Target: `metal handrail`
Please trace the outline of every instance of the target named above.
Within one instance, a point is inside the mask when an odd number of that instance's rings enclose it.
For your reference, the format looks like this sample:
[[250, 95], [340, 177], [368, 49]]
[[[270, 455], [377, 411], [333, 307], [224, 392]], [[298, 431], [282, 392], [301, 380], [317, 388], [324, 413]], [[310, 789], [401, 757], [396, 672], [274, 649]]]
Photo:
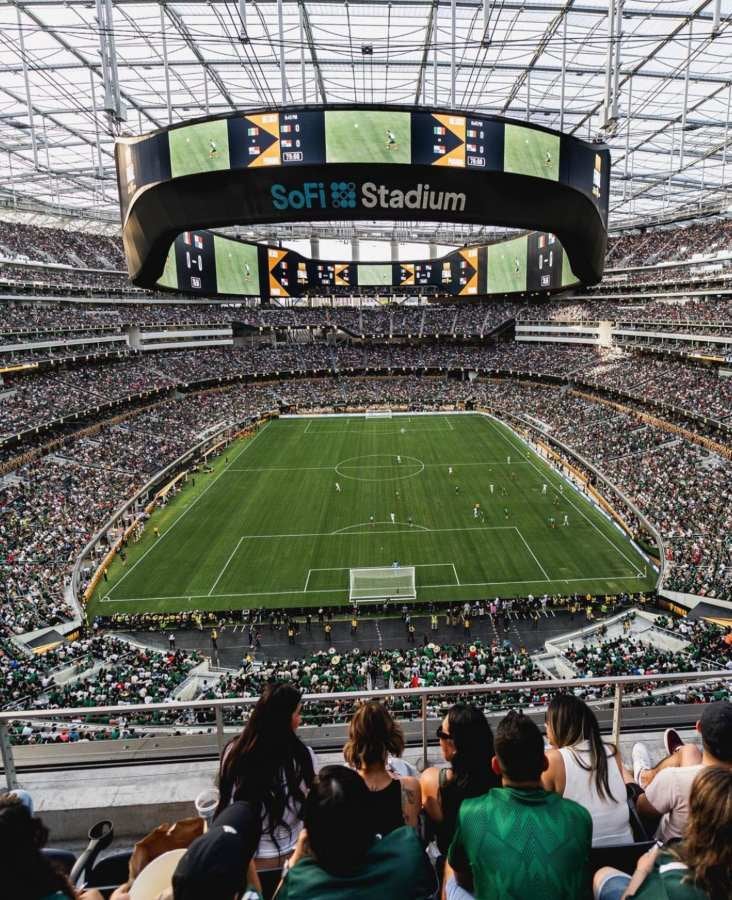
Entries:
[[[486, 694], [539, 689], [564, 690], [578, 687], [605, 686], [614, 687], [613, 712], [613, 742], [618, 745], [622, 723], [622, 700], [624, 687], [661, 682], [680, 683], [706, 681], [732, 680], [732, 670], [716, 670], [701, 672], [583, 678], [514, 682], [496, 682], [488, 684], [456, 685], [426, 688], [408, 688], [314, 694], [303, 694], [302, 703], [345, 700], [351, 702], [363, 699], [409, 698], [421, 700], [421, 746], [422, 764], [426, 767], [428, 758], [427, 722], [428, 716], [427, 700], [431, 697]], [[222, 751], [225, 744], [223, 710], [227, 708], [255, 705], [259, 697], [234, 698], [109, 706], [0, 712], [0, 750], [8, 789], [15, 789], [18, 785], [11, 742], [8, 728], [11, 722], [21, 719], [58, 719], [72, 717], [106, 715], [125, 716], [130, 714], [208, 708], [214, 708], [216, 730], [219, 747]]]

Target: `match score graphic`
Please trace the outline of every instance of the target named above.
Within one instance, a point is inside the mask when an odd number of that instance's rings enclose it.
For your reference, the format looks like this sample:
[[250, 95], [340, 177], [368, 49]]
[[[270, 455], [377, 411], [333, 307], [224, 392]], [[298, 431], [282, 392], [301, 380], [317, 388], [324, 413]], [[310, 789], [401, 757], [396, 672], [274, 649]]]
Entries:
[[294, 297], [302, 295], [309, 285], [308, 261], [298, 253], [287, 249], [267, 247], [269, 293], [271, 297]]
[[424, 112], [426, 113], [412, 113], [412, 162], [416, 164], [464, 168], [466, 163], [465, 147], [466, 143], [466, 120], [464, 116]]
[[232, 168], [265, 167], [299, 165], [323, 165], [325, 159], [322, 111], [299, 110], [290, 112], [276, 111], [248, 115], [229, 119], [229, 135], [231, 162]]

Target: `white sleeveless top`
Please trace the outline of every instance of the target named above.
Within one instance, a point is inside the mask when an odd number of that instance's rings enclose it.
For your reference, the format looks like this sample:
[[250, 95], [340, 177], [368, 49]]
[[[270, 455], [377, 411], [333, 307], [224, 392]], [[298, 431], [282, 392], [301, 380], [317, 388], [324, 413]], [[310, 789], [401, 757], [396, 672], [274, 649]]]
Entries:
[[608, 759], [608, 777], [610, 792], [613, 798], [600, 796], [597, 791], [596, 772], [581, 767], [591, 765], [589, 741], [581, 741], [571, 747], [560, 748], [559, 752], [563, 758], [566, 780], [563, 796], [578, 803], [586, 808], [591, 815], [593, 824], [592, 847], [629, 843], [634, 840], [629, 821], [626, 787], [610, 747], [603, 743]]

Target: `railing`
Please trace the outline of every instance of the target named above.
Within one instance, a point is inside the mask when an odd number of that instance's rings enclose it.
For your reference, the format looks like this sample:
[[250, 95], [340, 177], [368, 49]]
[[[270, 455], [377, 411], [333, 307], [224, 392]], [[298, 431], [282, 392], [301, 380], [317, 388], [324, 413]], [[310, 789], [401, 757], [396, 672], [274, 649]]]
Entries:
[[[718, 670], [692, 673], [675, 673], [599, 678], [551, 679], [539, 681], [508, 682], [474, 685], [457, 685], [427, 688], [387, 689], [364, 691], [306, 694], [302, 696], [303, 704], [337, 701], [351, 702], [363, 699], [419, 698], [421, 705], [420, 721], [421, 729], [420, 739], [422, 764], [427, 765], [428, 741], [428, 699], [499, 694], [524, 690], [541, 690], [564, 691], [575, 688], [602, 687], [614, 687], [612, 727], [612, 739], [618, 745], [622, 724], [622, 701], [625, 688], [660, 683], [676, 683], [732, 681], [732, 670]], [[224, 699], [75, 708], [14, 711], [0, 713], [0, 749], [8, 789], [15, 789], [18, 785], [9, 727], [13, 721], [46, 719], [59, 720], [70, 718], [118, 716], [202, 709], [213, 709], [218, 746], [221, 751], [225, 745], [223, 713], [225, 709], [254, 705], [259, 698], [253, 697]]]

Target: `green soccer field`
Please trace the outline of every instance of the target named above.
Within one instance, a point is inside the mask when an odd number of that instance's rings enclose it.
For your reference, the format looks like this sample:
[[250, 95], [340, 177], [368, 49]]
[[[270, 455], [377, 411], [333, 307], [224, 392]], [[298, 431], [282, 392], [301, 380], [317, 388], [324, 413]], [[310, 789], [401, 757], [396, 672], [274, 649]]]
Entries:
[[175, 129], [168, 134], [172, 177], [176, 177], [203, 172], [224, 170], [230, 167], [227, 121], [223, 120], [199, 123]]
[[[406, 112], [367, 110], [325, 110], [326, 162], [331, 163], [345, 162], [368, 163], [411, 163], [411, 115]], [[394, 143], [389, 141], [387, 132], [391, 132], [395, 139]]]
[[501, 293], [526, 290], [527, 284], [528, 239], [525, 234], [514, 239], [489, 246], [487, 254], [487, 293]]
[[506, 124], [504, 144], [504, 171], [555, 181], [559, 181], [560, 136], [519, 125]]
[[[140, 543], [130, 545], [126, 566], [117, 559], [89, 604], [90, 615], [128, 612], [344, 604], [349, 598], [349, 569], [359, 567], [415, 566], [418, 601], [456, 600], [547, 593], [639, 591], [653, 587], [655, 574], [620, 531], [503, 425], [480, 414], [434, 415], [369, 419], [358, 417], [285, 418], [268, 423], [253, 437], [233, 445], [215, 462], [212, 473], [195, 477], [171, 503], [153, 516]], [[473, 515], [478, 502], [483, 515]]]

